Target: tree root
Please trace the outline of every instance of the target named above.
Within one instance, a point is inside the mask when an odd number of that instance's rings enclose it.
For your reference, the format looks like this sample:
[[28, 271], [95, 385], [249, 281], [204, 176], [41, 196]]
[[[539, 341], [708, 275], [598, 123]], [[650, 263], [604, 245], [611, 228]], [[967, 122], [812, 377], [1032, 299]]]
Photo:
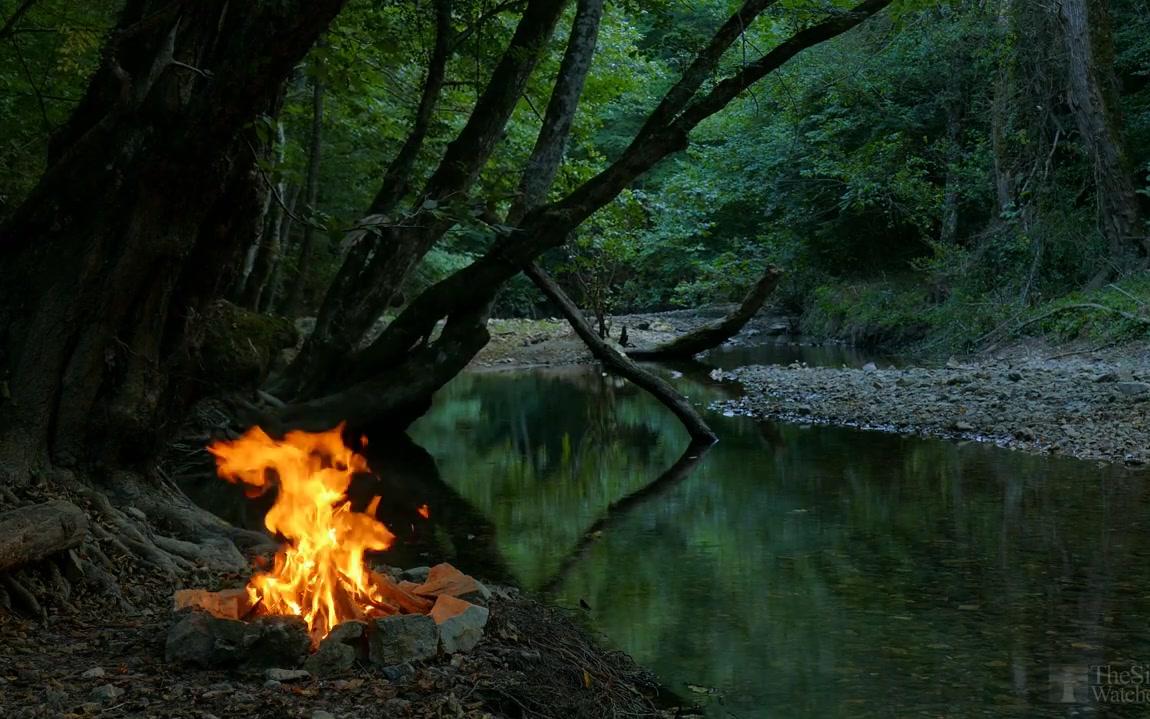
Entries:
[[34, 594], [13, 574], [0, 575], [0, 579], [3, 583], [4, 587], [15, 602], [14, 607], [25, 610], [42, 621], [47, 622], [47, 613]]

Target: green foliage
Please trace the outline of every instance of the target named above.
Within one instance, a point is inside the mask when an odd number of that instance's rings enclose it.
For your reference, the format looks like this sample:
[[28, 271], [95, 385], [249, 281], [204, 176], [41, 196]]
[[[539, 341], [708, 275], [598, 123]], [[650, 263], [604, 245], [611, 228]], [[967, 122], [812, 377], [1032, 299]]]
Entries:
[[[49, 140], [56, 129], [63, 125], [84, 94], [88, 77], [97, 67], [100, 46], [121, 3], [117, 0], [95, 0], [79, 3], [62, 0], [38, 0], [15, 26], [12, 34], [0, 42], [0, 116], [3, 120], [0, 136], [0, 222], [6, 217], [32, 188], [43, 171]], [[0, 0], [0, 23], [12, 16], [21, 3], [17, 0]]]

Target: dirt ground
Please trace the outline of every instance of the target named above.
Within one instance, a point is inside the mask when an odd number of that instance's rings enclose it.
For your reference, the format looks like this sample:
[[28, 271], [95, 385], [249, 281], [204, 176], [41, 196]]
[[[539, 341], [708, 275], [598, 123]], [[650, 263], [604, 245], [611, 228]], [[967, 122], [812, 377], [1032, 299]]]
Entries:
[[390, 668], [358, 666], [340, 678], [282, 683], [268, 680], [262, 672], [208, 671], [165, 664], [163, 646], [172, 617], [169, 607], [172, 581], [162, 576], [139, 576], [124, 595], [136, 606], [128, 612], [73, 596], [71, 609], [52, 607], [45, 623], [0, 612], [0, 710], [7, 719], [110, 717], [170, 719], [359, 719], [369, 717], [544, 717], [596, 719], [615, 716], [670, 717], [675, 711], [656, 708], [657, 683], [625, 655], [601, 650], [573, 616], [522, 596], [514, 589], [498, 588], [490, 603], [491, 616], [480, 644], [469, 653]]

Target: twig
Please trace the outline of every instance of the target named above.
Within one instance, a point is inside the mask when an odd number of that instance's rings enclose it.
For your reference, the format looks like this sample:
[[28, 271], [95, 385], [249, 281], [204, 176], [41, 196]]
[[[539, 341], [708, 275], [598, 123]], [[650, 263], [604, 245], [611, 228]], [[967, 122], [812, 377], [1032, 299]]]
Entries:
[[1150, 325], [1150, 318], [1140, 316], [1114, 308], [1096, 303], [1075, 303], [1056, 308], [1039, 316], [1026, 321], [1015, 328], [1013, 332], [1017, 332], [1030, 325], [1065, 311], [1073, 309], [1093, 309], [1100, 310], [1116, 314], [1126, 319], [1142, 324]]
[[0, 39], [13, 34], [16, 24], [28, 11], [37, 0], [24, 0], [11, 16], [7, 19], [2, 27], [0, 27]]
[[1115, 284], [1112, 283], [1106, 286], [1126, 296], [1131, 299], [1137, 304], [1141, 306], [1146, 306], [1147, 303], [1135, 295]]

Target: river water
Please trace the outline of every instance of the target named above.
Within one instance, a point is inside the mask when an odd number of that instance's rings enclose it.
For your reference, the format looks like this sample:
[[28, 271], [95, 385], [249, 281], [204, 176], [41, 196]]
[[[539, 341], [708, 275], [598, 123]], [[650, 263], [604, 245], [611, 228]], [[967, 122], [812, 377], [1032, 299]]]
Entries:
[[[591, 367], [463, 374], [440, 393], [431, 412], [412, 427], [411, 437], [432, 456], [439, 476], [487, 524], [487, 541], [516, 582], [575, 609], [583, 600], [589, 626], [655, 672], [671, 690], [695, 701], [715, 717], [992, 717], [1150, 716], [1150, 690], [1132, 694], [1135, 704], [1106, 704], [1091, 696], [1089, 666], [1150, 667], [1150, 510], [1145, 481], [1122, 470], [1067, 459], [1031, 456], [992, 447], [833, 428], [780, 424], [709, 414], [721, 441], [700, 457], [684, 454], [688, 439], [674, 418], [644, 393]], [[857, 366], [864, 359], [843, 350], [777, 347], [723, 353], [714, 364], [728, 368], [756, 360]], [[705, 366], [665, 373], [699, 406], [727, 397], [733, 389], [710, 381]]]

